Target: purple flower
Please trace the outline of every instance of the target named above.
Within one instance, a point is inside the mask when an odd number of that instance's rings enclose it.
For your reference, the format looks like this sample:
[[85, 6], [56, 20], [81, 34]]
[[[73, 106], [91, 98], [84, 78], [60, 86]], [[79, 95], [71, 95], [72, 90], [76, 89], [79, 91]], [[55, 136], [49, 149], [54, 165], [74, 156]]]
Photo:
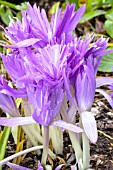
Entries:
[[5, 90], [4, 85], [5, 82], [2, 76], [0, 76], [0, 107], [6, 112], [12, 116], [17, 117], [15, 116], [20, 116], [19, 112], [17, 108], [13, 97], [4, 93], [5, 92], [4, 88]]
[[10, 38], [12, 44], [17, 47], [28, 46], [33, 45], [33, 47], [41, 47], [41, 48], [49, 44], [61, 43], [62, 39], [64, 39], [66, 44], [70, 42], [72, 39], [72, 31], [73, 31], [80, 20], [82, 16], [85, 11], [85, 5], [84, 5], [76, 12], [74, 12], [75, 6], [74, 4], [70, 5], [67, 2], [66, 11], [65, 9], [63, 16], [61, 9], [58, 9], [56, 13], [52, 15], [50, 23], [48, 20], [46, 13], [44, 9], [40, 10], [39, 6], [37, 9], [36, 4], [35, 4], [32, 8], [30, 4], [28, 4], [28, 8], [26, 11], [22, 11], [22, 23], [17, 19], [16, 24], [12, 19], [9, 26], [10, 27], [7, 27], [6, 33]]
[[33, 105], [35, 110], [33, 114], [33, 118], [39, 123], [46, 126], [50, 124], [52, 121], [57, 115], [61, 106], [65, 90], [64, 85], [64, 73], [66, 74], [68, 71], [68, 65], [67, 60], [71, 53], [69, 53], [71, 47], [64, 45], [66, 46], [58, 45], [59, 44], [52, 46], [48, 45], [48, 46], [42, 49], [38, 49], [40, 50], [34, 54], [31, 50], [31, 54], [29, 51], [29, 55], [30, 56], [25, 59], [27, 64], [30, 71], [27, 75], [22, 77], [18, 79], [17, 83], [17, 87], [25, 87], [26, 89], [29, 100], [29, 102]]
[[[74, 91], [75, 100], [77, 101], [78, 109], [79, 112], [81, 117], [84, 130], [87, 135], [92, 142], [95, 143], [97, 139], [97, 132], [96, 123], [93, 115], [90, 111], [91, 108], [93, 103], [96, 87], [96, 75], [100, 62], [102, 58], [102, 54], [103, 56], [107, 47], [107, 40], [101, 38], [95, 43], [90, 47], [89, 46], [90, 43], [92, 39], [87, 36], [85, 40], [80, 40], [76, 41], [75, 48], [75, 59], [72, 61], [71, 66], [72, 71], [70, 75], [70, 80], [73, 87]], [[87, 120], [86, 116], [87, 114], [88, 118]], [[77, 66], [78, 64], [78, 68]]]

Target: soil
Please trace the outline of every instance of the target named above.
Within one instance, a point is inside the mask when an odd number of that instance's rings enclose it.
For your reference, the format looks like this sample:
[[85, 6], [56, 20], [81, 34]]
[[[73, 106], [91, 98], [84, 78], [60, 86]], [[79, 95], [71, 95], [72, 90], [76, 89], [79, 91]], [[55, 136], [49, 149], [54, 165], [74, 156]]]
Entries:
[[[91, 163], [91, 168], [95, 170], [113, 170], [113, 111], [112, 109], [107, 102], [101, 95], [97, 94], [95, 96], [95, 100], [92, 109], [93, 113], [94, 112], [97, 123], [98, 131], [98, 140], [96, 144], [91, 144], [91, 151], [90, 149], [91, 155], [91, 160], [90, 165]], [[52, 163], [53, 167], [54, 170], [56, 166], [63, 163], [67, 165], [63, 166], [62, 170], [70, 170], [71, 165], [74, 165], [76, 162], [75, 156], [71, 144], [68, 133], [64, 131], [64, 146], [63, 155], [58, 155], [56, 159], [54, 160], [48, 159], [48, 163]], [[78, 36], [82, 36], [88, 32], [105, 33], [105, 30], [103, 25], [104, 17], [99, 17], [94, 19], [89, 23], [90, 22], [88, 22], [82, 25], [79, 24], [76, 29], [76, 32]], [[28, 167], [35, 170], [37, 167], [37, 161], [41, 158], [38, 156], [33, 152], [34, 153], [28, 153], [24, 158], [24, 159], [21, 163], [22, 166]], [[33, 5], [35, 1], [38, 5], [42, 7], [48, 11], [51, 7], [57, 1], [53, 0], [54, 1], [48, 0], [41, 0], [37, 1], [33, 0], [29, 2]], [[6, 156], [8, 156], [14, 153], [15, 153], [15, 145], [11, 136], [10, 135], [10, 139], [8, 142]], [[98, 76], [107, 76], [105, 75], [113, 76], [112, 74], [98, 72]], [[10, 0], [9, 1], [11, 2], [15, 3], [19, 3], [24, 1]], [[3, 170], [7, 170], [7, 166], [3, 166]]]

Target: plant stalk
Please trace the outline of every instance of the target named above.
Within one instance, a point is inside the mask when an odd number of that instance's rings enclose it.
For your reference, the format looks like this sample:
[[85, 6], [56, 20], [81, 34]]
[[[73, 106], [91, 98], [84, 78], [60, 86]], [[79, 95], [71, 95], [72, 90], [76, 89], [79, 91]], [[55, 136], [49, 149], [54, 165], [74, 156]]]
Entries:
[[44, 126], [44, 137], [43, 150], [41, 162], [41, 163], [44, 167], [46, 164], [46, 162], [48, 154], [49, 140], [49, 126]]
[[[79, 159], [83, 157], [82, 154], [82, 150], [78, 140], [75, 132], [69, 131], [70, 140], [71, 140], [73, 148], [75, 152], [75, 155], [78, 162], [79, 160]], [[65, 122], [66, 121], [68, 123], [70, 123], [68, 116], [63, 105], [62, 104], [61, 114]]]
[[82, 141], [83, 145], [83, 163], [84, 169], [88, 169], [90, 165], [90, 149], [89, 140], [85, 133], [82, 133], [82, 139], [83, 143]]

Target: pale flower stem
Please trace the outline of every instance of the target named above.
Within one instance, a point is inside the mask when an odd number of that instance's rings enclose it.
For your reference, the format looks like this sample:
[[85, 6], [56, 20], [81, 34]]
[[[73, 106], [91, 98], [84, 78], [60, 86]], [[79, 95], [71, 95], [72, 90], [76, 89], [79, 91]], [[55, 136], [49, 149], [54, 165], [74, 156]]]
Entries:
[[52, 144], [54, 148], [56, 154], [62, 154], [63, 150], [63, 135], [60, 129], [58, 129], [58, 127], [51, 126], [50, 129], [50, 137], [52, 141]]
[[75, 152], [75, 154], [77, 161], [81, 158], [83, 157], [82, 154], [82, 150], [79, 143], [77, 138], [75, 132], [69, 131], [69, 134], [72, 145]]
[[[79, 142], [82, 147], [82, 134], [83, 133], [79, 134]], [[79, 119], [79, 127], [83, 129], [82, 125], [82, 121], [80, 117]]]
[[[83, 165], [84, 169], [88, 169], [90, 165], [90, 149], [89, 140], [86, 134], [84, 133], [86, 132], [82, 132], [82, 139], [81, 137], [82, 141], [83, 155]], [[83, 129], [82, 120], [80, 117], [79, 124], [82, 129]]]
[[30, 141], [32, 144], [32, 145], [36, 146], [37, 145], [37, 141], [34, 139], [33, 135], [29, 130], [28, 125], [24, 125], [23, 127], [22, 125], [22, 128]]
[[43, 146], [34, 146], [36, 147], [29, 148], [25, 150], [21, 151], [10, 156], [1, 161], [0, 162], [0, 166], [4, 165], [5, 164], [11, 160], [24, 154], [26, 154], [33, 151], [40, 149], [43, 149]]
[[[83, 157], [82, 153], [83, 155], [81, 147], [78, 140], [75, 132], [73, 132], [69, 131], [70, 140], [71, 140], [73, 148], [75, 152], [75, 155], [78, 162], [80, 158], [84, 158]], [[70, 123], [70, 121], [67, 114], [63, 105], [62, 104], [61, 114], [65, 122], [66, 121], [68, 123]]]
[[90, 165], [90, 149], [89, 140], [85, 133], [82, 133], [82, 139], [83, 143], [82, 141], [83, 145], [83, 163], [84, 169], [88, 169]]
[[[33, 138], [33, 136], [38, 140], [39, 140], [40, 143], [43, 144], [43, 138], [39, 133], [38, 131], [36, 134], [36, 130], [30, 128], [30, 125], [26, 125], [22, 126], [22, 127], [28, 138], [34, 147], [35, 146], [37, 145], [37, 141]], [[50, 157], [55, 158], [56, 158], [56, 155], [49, 149], [48, 153], [49, 151], [48, 155], [49, 154]], [[32, 130], [29, 130], [30, 129]]]
[[27, 125], [29, 130], [32, 134], [37, 140], [39, 143], [43, 144], [43, 138], [40, 134], [34, 127], [35, 126], [29, 125]]
[[44, 126], [44, 137], [43, 150], [41, 162], [41, 163], [44, 167], [46, 164], [46, 162], [48, 154], [49, 140], [49, 126]]

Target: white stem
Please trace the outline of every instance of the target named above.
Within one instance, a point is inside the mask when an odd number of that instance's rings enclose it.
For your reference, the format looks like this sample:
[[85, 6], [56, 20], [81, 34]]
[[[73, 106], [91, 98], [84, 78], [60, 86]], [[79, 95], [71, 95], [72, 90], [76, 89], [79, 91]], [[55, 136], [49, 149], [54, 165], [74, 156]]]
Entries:
[[8, 157], [1, 161], [0, 162], [0, 166], [4, 165], [5, 164], [11, 160], [24, 154], [26, 154], [33, 151], [40, 149], [43, 149], [43, 146], [34, 146], [36, 147], [32, 147], [27, 149], [14, 154]]
[[83, 145], [83, 163], [84, 169], [88, 169], [90, 164], [90, 149], [89, 140], [85, 133], [82, 133], [82, 139], [83, 143], [82, 141]]
[[58, 127], [51, 126], [50, 129], [50, 137], [52, 141], [52, 144], [56, 154], [62, 154], [63, 150], [63, 135], [60, 129], [58, 129]]
[[[22, 127], [28, 138], [32, 144], [32, 145], [36, 146], [37, 145], [37, 141], [33, 138], [34, 135], [36, 139], [39, 140], [40, 143], [43, 144], [43, 137], [39, 134], [40, 133], [30, 127], [32, 125], [24, 125], [26, 126], [22, 126]], [[49, 149], [48, 153], [50, 157], [55, 158], [56, 158], [56, 155]]]
[[[82, 151], [81, 147], [78, 140], [75, 132], [73, 132], [69, 131], [70, 140], [71, 140], [73, 148], [75, 152], [75, 154], [77, 161], [84, 156], [81, 155], [83, 154]], [[63, 105], [62, 106], [61, 114], [65, 122], [66, 121], [68, 123], [70, 123], [68, 116]]]
[[44, 126], [44, 136], [43, 149], [42, 157], [41, 162], [41, 163], [44, 167], [46, 164], [47, 157], [48, 153], [49, 139], [49, 126]]
[[22, 127], [22, 128], [30, 141], [32, 144], [32, 145], [36, 146], [37, 144], [37, 142], [34, 138], [32, 133], [30, 132], [28, 127], [27, 126], [27, 125], [23, 126]]

